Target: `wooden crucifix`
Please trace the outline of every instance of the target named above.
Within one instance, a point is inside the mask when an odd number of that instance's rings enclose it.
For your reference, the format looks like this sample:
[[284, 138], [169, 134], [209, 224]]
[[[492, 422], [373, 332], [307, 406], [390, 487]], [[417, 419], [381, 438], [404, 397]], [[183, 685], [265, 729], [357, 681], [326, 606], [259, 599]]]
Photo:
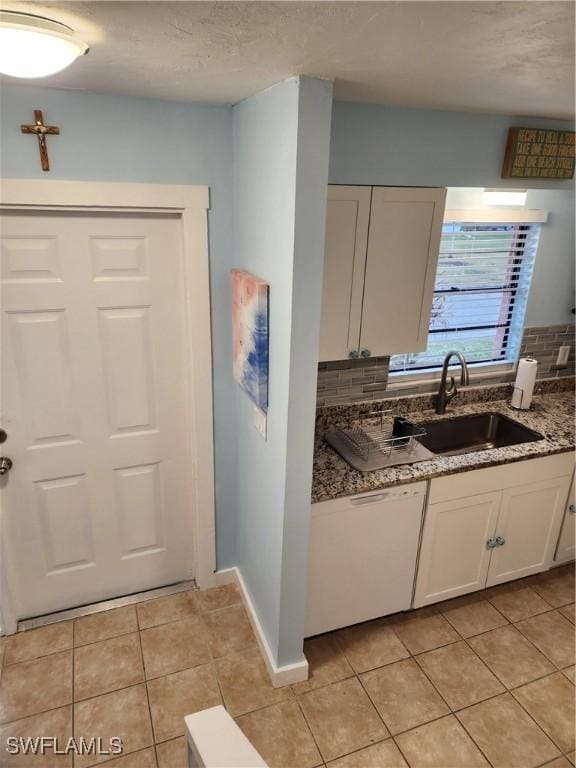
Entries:
[[31, 125], [21, 125], [21, 132], [27, 134], [35, 134], [38, 141], [42, 170], [45, 171], [50, 171], [48, 152], [46, 140], [46, 135], [59, 135], [59, 127], [44, 125], [43, 120], [43, 115], [41, 110], [35, 110], [34, 115], [35, 123]]

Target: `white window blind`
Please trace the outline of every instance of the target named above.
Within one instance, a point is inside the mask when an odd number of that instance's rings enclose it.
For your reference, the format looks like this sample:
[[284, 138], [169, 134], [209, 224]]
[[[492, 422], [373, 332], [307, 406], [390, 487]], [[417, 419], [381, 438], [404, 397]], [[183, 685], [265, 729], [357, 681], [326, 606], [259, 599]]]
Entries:
[[491, 222], [463, 222], [445, 221], [443, 225], [427, 348], [425, 352], [396, 355], [391, 358], [389, 370], [397, 372], [437, 367], [442, 364], [445, 354], [452, 349], [461, 350], [469, 363], [483, 363], [513, 360], [519, 343], [540, 228], [538, 224]]

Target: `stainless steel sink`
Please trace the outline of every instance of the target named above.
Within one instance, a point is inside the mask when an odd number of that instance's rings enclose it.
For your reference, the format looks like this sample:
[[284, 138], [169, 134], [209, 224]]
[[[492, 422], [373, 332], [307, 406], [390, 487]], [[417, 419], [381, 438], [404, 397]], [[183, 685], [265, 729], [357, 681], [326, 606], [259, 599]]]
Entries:
[[427, 435], [417, 440], [433, 453], [448, 456], [520, 444], [544, 439], [541, 434], [500, 413], [480, 413], [440, 420], [421, 422], [417, 425], [426, 429]]

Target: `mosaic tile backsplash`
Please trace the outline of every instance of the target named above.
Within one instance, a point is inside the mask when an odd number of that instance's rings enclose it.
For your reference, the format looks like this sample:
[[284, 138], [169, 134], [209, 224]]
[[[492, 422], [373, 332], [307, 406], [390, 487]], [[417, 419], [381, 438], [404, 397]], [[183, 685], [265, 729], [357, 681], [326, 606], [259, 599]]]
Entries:
[[[437, 383], [429, 382], [411, 387], [393, 388], [394, 377], [389, 377], [389, 357], [375, 357], [366, 359], [337, 361], [320, 363], [318, 369], [317, 405], [321, 406], [363, 402], [398, 395], [426, 394], [437, 391]], [[539, 362], [538, 380], [575, 375], [575, 334], [574, 323], [542, 327], [531, 327], [525, 328], [521, 344], [520, 357], [534, 356]], [[472, 367], [473, 385], [505, 383], [515, 380], [515, 372], [508, 372], [498, 376], [491, 375], [484, 380]], [[557, 368], [555, 364], [558, 352], [558, 348], [563, 345], [569, 345], [571, 349], [567, 367]]]

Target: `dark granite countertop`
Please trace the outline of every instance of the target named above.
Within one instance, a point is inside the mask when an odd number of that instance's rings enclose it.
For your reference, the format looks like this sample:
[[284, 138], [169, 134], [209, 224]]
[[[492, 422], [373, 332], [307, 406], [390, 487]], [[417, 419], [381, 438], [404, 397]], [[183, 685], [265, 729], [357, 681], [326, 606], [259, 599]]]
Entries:
[[[535, 395], [530, 411], [516, 411], [509, 407], [509, 390], [504, 386], [474, 388], [462, 392], [449, 404], [446, 415], [438, 416], [433, 412], [431, 396], [420, 396], [380, 401], [374, 403], [318, 409], [316, 424], [316, 439], [313, 474], [312, 503], [446, 475], [569, 451], [575, 448], [574, 421], [574, 393], [572, 387], [566, 391], [549, 392], [562, 386], [548, 387], [540, 386], [540, 394]], [[323, 440], [323, 434], [336, 426], [346, 426], [378, 408], [392, 408], [395, 414], [410, 414], [410, 420], [417, 421], [448, 418], [472, 413], [498, 412], [508, 416], [544, 435], [544, 440], [506, 447], [446, 457], [438, 456], [431, 460], [364, 473], [353, 469]], [[564, 387], [570, 386], [571, 382], [565, 382]]]

